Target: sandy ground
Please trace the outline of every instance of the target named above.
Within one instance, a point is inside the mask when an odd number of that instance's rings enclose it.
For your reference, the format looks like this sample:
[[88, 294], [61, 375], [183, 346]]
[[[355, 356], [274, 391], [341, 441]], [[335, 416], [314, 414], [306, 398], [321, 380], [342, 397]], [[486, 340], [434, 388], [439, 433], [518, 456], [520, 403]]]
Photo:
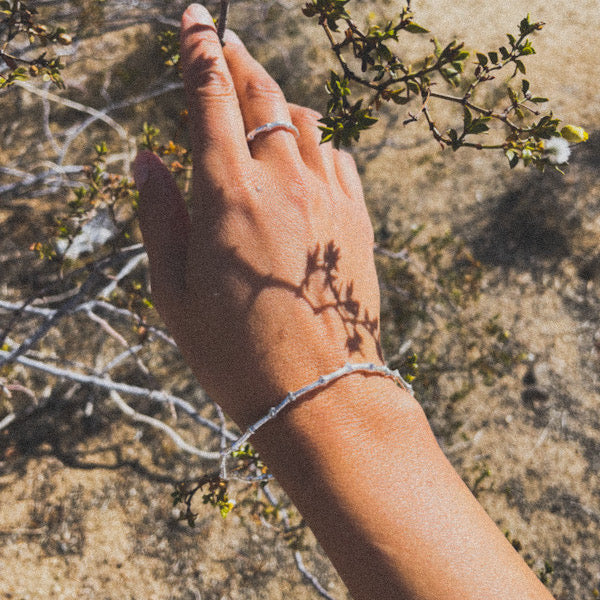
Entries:
[[[536, 572], [547, 571], [547, 584], [559, 600], [590, 600], [600, 596], [600, 379], [598, 373], [600, 345], [600, 130], [600, 64], [597, 59], [600, 13], [596, 0], [566, 4], [555, 0], [498, 2], [413, 0], [418, 21], [447, 41], [456, 35], [474, 49], [497, 47], [525, 14], [548, 23], [534, 44], [539, 53], [528, 62], [532, 88], [550, 97], [556, 115], [591, 131], [590, 142], [576, 148], [566, 175], [509, 170], [504, 158], [475, 152], [442, 153], [422, 125], [401, 126], [387, 115], [355, 151], [380, 243], [405, 238], [413, 226], [425, 226], [420, 239], [449, 232], [463, 241], [471, 256], [482, 265], [481, 295], [464, 306], [459, 322], [477, 325], [495, 317], [510, 334], [511, 348], [522, 357], [488, 383], [479, 373], [469, 379], [470, 387], [464, 394], [465, 370], [437, 373], [434, 385], [417, 379], [416, 386], [442, 447], [490, 515], [517, 546]], [[202, 506], [195, 529], [175, 520], [170, 499], [173, 484], [186, 470], [174, 448], [143, 428], [114, 420], [101, 407], [91, 416], [84, 414], [85, 397], [56, 402], [24, 422], [0, 432], [0, 599], [164, 599], [241, 600], [315, 599], [321, 596], [301, 578], [285, 539], [240, 509], [223, 521], [212, 508]], [[256, 34], [251, 44], [264, 63], [277, 74], [289, 98], [316, 106], [314, 81], [299, 85], [309, 66], [323, 61], [322, 39], [307, 25], [294, 25], [298, 1], [272, 7], [287, 29], [275, 39], [265, 39], [265, 31], [232, 10], [233, 25]], [[385, 342], [390, 357], [406, 339], [421, 358], [425, 374], [435, 372], [432, 346], [454, 365], [484, 351], [463, 345], [461, 335], [426, 319], [424, 324], [388, 322]], [[40, 226], [38, 214], [26, 209], [27, 199], [10, 206], [0, 201], [1, 251], [6, 253], [28, 248], [28, 233]], [[350, 598], [319, 548], [302, 553], [305, 561], [335, 598]], [[14, 297], [29, 283], [16, 277], [3, 281], [2, 294]], [[386, 263], [381, 264], [383, 282], [402, 286]], [[394, 303], [384, 300], [387, 318], [394, 320]]]

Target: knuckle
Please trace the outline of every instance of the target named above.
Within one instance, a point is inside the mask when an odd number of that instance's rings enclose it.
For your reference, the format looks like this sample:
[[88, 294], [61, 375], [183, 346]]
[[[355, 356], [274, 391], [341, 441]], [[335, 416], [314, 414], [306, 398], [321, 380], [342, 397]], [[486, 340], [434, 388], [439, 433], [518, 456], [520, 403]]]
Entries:
[[322, 118], [322, 114], [314, 110], [309, 108], [296, 105], [290, 105], [292, 115], [294, 120], [300, 123], [306, 123], [310, 125], [316, 125], [318, 121]]
[[204, 35], [199, 38], [191, 54], [191, 60], [184, 66], [184, 79], [193, 92], [201, 96], [230, 96], [235, 94], [234, 86], [227, 69], [222, 60], [218, 58], [221, 52], [220, 43], [217, 37]]
[[283, 102], [285, 101], [283, 93], [278, 85], [274, 80], [267, 76], [257, 77], [248, 79], [245, 86], [245, 92], [249, 101], [262, 99], [273, 100]]
[[198, 73], [196, 77], [195, 86], [193, 91], [196, 96], [202, 99], [219, 98], [230, 98], [235, 96], [235, 89], [233, 83], [227, 74], [215, 68], [208, 68], [203, 71]]

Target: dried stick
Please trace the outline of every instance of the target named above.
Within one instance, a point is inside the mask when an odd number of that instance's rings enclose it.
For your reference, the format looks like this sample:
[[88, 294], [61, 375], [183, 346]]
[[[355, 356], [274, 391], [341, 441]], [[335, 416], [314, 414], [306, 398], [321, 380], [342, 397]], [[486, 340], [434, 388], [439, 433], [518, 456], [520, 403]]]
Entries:
[[[55, 151], [56, 155], [58, 155], [60, 151], [60, 148], [56, 139], [54, 135], [51, 130], [50, 121], [50, 114], [51, 110], [49, 101], [47, 96], [42, 97], [43, 113], [43, 127], [46, 137]], [[47, 91], [50, 84], [48, 81], [44, 87], [44, 89]]]
[[138, 104], [175, 90], [183, 89], [183, 82], [172, 82], [158, 89], [154, 90], [126, 99], [122, 101], [113, 103], [99, 111], [81, 123], [73, 126], [66, 133], [66, 138], [63, 144], [58, 157], [58, 163], [62, 164], [72, 144], [78, 136], [82, 134], [87, 128], [100, 119], [100, 115], [106, 115], [110, 112]]
[[[128, 346], [125, 351], [121, 353], [116, 357], [109, 362], [102, 370], [102, 374], [105, 375], [107, 374], [126, 359], [136, 355], [140, 351], [144, 348], [143, 344], [139, 344], [131, 347]], [[145, 373], [148, 373], [147, 367], [142, 363]]]
[[[127, 309], [117, 307], [105, 301], [99, 300], [90, 300], [74, 308], [72, 312], [86, 312], [95, 308], [100, 309], [123, 319], [135, 319], [138, 324], [142, 321], [139, 315]], [[49, 318], [56, 314], [57, 309], [46, 308], [34, 305], [23, 305], [23, 302], [17, 303], [0, 300], [0, 310], [4, 310], [17, 313], [21, 312]], [[151, 326], [146, 326], [149, 333], [160, 339], [176, 349], [177, 347], [175, 341], [166, 333], [157, 327]], [[69, 291], [65, 297], [69, 297], [76, 294], [79, 290], [75, 289]], [[48, 302], [54, 301], [54, 298], [47, 298]], [[62, 297], [57, 296], [56, 298], [63, 299]]]
[[318, 580], [315, 575], [310, 572], [305, 566], [300, 551], [296, 550], [294, 553], [294, 557], [296, 565], [301, 574], [302, 574], [319, 594], [319, 595], [327, 600], [335, 600], [324, 588]]
[[192, 445], [188, 444], [181, 436], [170, 427], [158, 419], [143, 414], [136, 411], [127, 404], [116, 391], [111, 390], [109, 395], [111, 399], [121, 411], [135, 421], [145, 423], [167, 434], [180, 450], [199, 457], [206, 460], [219, 460], [221, 456], [221, 452], [213, 452], [201, 450]]
[[34, 333], [11, 352], [3, 352], [0, 356], [0, 367], [8, 363], [13, 361], [23, 354], [44, 337], [51, 328], [62, 317], [74, 309], [80, 298], [86, 294], [103, 276], [100, 272], [93, 272], [81, 286], [77, 294], [72, 297], [43, 322], [40, 326]]
[[14, 85], [18, 86], [35, 95], [37, 95], [44, 99], [54, 102], [81, 112], [89, 114], [96, 117], [108, 125], [115, 130], [119, 137], [129, 144], [130, 140], [127, 130], [113, 119], [100, 111], [85, 105], [57, 95], [47, 90], [40, 89], [30, 83], [23, 81], [15, 81]]
[[145, 376], [150, 374], [148, 369], [136, 355], [136, 353], [141, 348], [141, 344], [138, 348], [135, 353], [125, 338], [117, 331], [104, 319], [95, 314], [92, 310], [85, 311], [86, 316], [96, 323], [111, 337], [126, 349], [124, 353], [115, 359], [108, 364], [103, 370], [102, 373], [104, 374], [116, 366], [120, 362], [124, 359], [121, 358], [122, 355], [133, 357], [140, 370]]
[[131, 257], [128, 261], [121, 269], [117, 275], [111, 277], [111, 282], [98, 293], [97, 296], [103, 298], [109, 298], [121, 280], [132, 272], [142, 260], [146, 260], [147, 256], [145, 252], [142, 252]]
[[[114, 391], [138, 397], [144, 397], [163, 404], [172, 403], [180, 409], [197, 423], [218, 434], [224, 435], [230, 441], [236, 440], [236, 436], [228, 430], [223, 431], [221, 426], [201, 416], [190, 402], [166, 392], [158, 390], [153, 390], [120, 382], [114, 381], [107, 377], [102, 377], [95, 375], [88, 375], [53, 366], [25, 356], [18, 356], [15, 360], [20, 364], [35, 370], [64, 379], [110, 391]], [[6, 358], [11, 354], [0, 349], [0, 358]]]
[[0, 422], [0, 431], [5, 428], [16, 419], [16, 414], [14, 413], [10, 413], [4, 417]]
[[[328, 600], [335, 600], [325, 589], [313, 573], [308, 570], [304, 564], [300, 551], [296, 550], [293, 553], [296, 566], [299, 571], [304, 577], [322, 597]], [[273, 507], [277, 507], [279, 503], [270, 488], [268, 484], [264, 484], [262, 490], [267, 500]], [[291, 525], [289, 520], [289, 516], [285, 508], [280, 508], [281, 520], [286, 531], [291, 530]]]
[[[13, 183], [0, 186], [0, 195], [12, 192], [26, 186], [32, 186], [44, 181], [53, 176], [72, 174], [78, 174], [84, 172], [85, 167], [81, 165], [69, 165], [62, 167], [58, 167], [54, 169], [48, 170], [36, 175], [24, 172], [17, 175], [23, 179]], [[79, 186], [80, 183], [62, 181], [62, 185], [67, 186]], [[10, 175], [16, 175], [16, 172], [10, 173], [9, 169], [2, 167], [2, 171]]]
[[217, 31], [218, 37], [222, 44], [227, 24], [230, 0], [221, 0], [220, 5], [220, 12]]

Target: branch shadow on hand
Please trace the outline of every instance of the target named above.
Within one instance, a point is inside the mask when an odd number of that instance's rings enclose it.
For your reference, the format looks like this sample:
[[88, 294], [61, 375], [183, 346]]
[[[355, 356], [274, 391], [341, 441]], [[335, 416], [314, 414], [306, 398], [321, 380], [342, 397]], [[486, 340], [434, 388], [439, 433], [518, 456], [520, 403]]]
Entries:
[[325, 243], [318, 243], [311, 249], [307, 250], [304, 276], [298, 284], [271, 274], [261, 274], [243, 258], [235, 248], [228, 248], [226, 261], [231, 276], [244, 281], [252, 290], [246, 305], [248, 309], [261, 292], [268, 288], [278, 288], [287, 290], [305, 302], [316, 317], [327, 312], [333, 313], [342, 325], [346, 335], [345, 345], [349, 358], [354, 354], [365, 356], [365, 337], [371, 337], [379, 359], [384, 360], [379, 337], [380, 320], [378, 315], [372, 316], [356, 294], [354, 282], [342, 279], [339, 269], [341, 249], [332, 239]]

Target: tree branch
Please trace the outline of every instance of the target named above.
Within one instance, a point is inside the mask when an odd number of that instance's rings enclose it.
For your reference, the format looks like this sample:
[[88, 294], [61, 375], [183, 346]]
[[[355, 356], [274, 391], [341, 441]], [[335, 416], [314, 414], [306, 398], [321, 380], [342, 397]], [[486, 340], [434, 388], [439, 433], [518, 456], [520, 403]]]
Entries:
[[167, 434], [179, 449], [186, 453], [194, 455], [205, 460], [219, 460], [221, 456], [221, 452], [214, 452], [201, 450], [192, 445], [187, 443], [177, 432], [160, 420], [138, 412], [131, 408], [121, 397], [116, 391], [111, 390], [109, 394], [111, 399], [122, 412], [135, 421], [144, 423]]
[[[228, 430], [222, 431], [222, 427], [201, 416], [190, 402], [163, 391], [149, 389], [114, 381], [107, 377], [100, 377], [96, 375], [87, 375], [47, 364], [43, 362], [20, 355], [13, 359], [18, 363], [35, 370], [64, 379], [110, 391], [114, 391], [138, 397], [144, 397], [163, 404], [171, 402], [196, 422], [216, 433], [223, 434], [229, 441], [235, 441], [238, 437]], [[6, 351], [0, 350], [0, 358], [7, 359], [10, 353]]]

